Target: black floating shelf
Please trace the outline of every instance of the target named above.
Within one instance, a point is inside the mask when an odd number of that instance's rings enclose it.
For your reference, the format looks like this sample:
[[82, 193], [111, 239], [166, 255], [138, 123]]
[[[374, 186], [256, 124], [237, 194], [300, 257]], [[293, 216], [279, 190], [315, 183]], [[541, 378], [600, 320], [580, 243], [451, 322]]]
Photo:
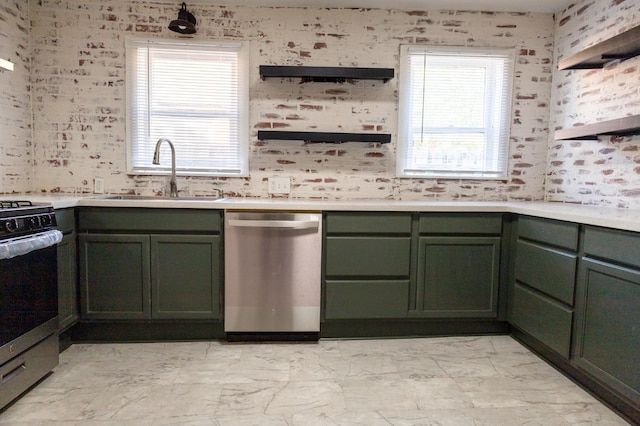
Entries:
[[258, 139], [263, 140], [299, 140], [307, 142], [337, 143], [354, 142], [377, 143], [385, 144], [390, 142], [391, 138], [391, 134], [367, 133], [346, 133], [324, 132], [308, 132], [286, 131], [258, 131]]
[[385, 82], [394, 77], [394, 68], [370, 68], [348, 67], [329, 67], [307, 66], [282, 66], [260, 65], [259, 68], [260, 75], [263, 80], [270, 77], [277, 78], [301, 78], [303, 82], [343, 82], [347, 80], [355, 79], [381, 80]]
[[640, 25], [615, 36], [602, 42], [587, 48], [569, 57], [563, 59], [559, 61], [558, 70], [574, 69], [593, 69], [602, 68], [612, 61], [622, 61], [640, 55]]
[[593, 140], [598, 138], [598, 136], [631, 136], [640, 134], [640, 114], [606, 121], [580, 126], [555, 131], [555, 140], [571, 140], [584, 139]]

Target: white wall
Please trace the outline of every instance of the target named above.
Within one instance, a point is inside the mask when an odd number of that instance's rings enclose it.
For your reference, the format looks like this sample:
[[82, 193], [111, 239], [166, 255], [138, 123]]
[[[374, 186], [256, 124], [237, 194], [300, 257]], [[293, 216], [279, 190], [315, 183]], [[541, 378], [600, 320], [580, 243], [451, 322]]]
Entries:
[[24, 192], [32, 189], [32, 155], [30, 81], [30, 68], [28, 0], [3, 0], [0, 10], [0, 58], [14, 63], [14, 72], [0, 70], [0, 194], [12, 192]]
[[[640, 208], [640, 136], [630, 137], [604, 137], [597, 141], [554, 141], [550, 137], [546, 190], [548, 200], [617, 207]], [[552, 130], [619, 118], [629, 115], [640, 114], [640, 56], [603, 70], [554, 71], [552, 92], [551, 125]], [[636, 0], [584, 0], [562, 12], [557, 14], [555, 28], [555, 51], [556, 61], [640, 24], [640, 3]]]
[[[252, 42], [250, 158], [250, 178], [178, 178], [179, 188], [191, 195], [210, 194], [217, 185], [230, 195], [267, 197], [267, 176], [291, 176], [293, 197], [343, 199], [525, 200], [542, 199], [546, 159], [552, 52], [553, 15], [544, 14], [494, 13], [439, 11], [408, 12], [399, 10], [224, 7], [200, 4], [188, 7], [198, 20], [197, 39], [240, 39]], [[104, 177], [107, 192], [161, 193], [166, 182], [165, 177], [127, 176], [125, 166], [125, 106], [124, 43], [126, 36], [178, 37], [167, 29], [167, 23], [177, 15], [178, 3], [107, 0], [98, 2], [41, 0], [30, 2], [35, 156], [37, 165], [32, 189], [37, 192], [90, 191], [94, 176]], [[476, 181], [401, 179], [394, 177], [396, 144], [398, 77], [385, 84], [368, 81], [339, 85], [325, 83], [300, 85], [286, 80], [259, 80], [259, 64], [285, 64], [397, 67], [400, 43], [511, 47], [518, 51], [508, 181]], [[351, 143], [339, 145], [257, 141], [257, 130], [264, 128], [353, 132], [378, 131], [392, 134], [392, 143], [383, 146]]]

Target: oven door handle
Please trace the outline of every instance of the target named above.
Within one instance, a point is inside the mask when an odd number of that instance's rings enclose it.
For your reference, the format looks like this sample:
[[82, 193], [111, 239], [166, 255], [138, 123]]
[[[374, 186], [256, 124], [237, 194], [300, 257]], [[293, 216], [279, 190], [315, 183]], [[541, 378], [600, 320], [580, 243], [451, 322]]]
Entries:
[[57, 244], [62, 240], [63, 234], [57, 230], [50, 230], [40, 233], [26, 236], [7, 240], [0, 242], [0, 260], [7, 259], [27, 254], [31, 252], [53, 246]]

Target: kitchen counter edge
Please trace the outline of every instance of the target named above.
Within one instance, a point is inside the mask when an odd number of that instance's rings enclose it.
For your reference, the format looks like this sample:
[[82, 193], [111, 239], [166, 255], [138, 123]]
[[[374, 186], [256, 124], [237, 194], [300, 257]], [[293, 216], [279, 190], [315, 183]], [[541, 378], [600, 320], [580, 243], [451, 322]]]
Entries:
[[55, 209], [78, 207], [104, 207], [202, 209], [247, 210], [305, 211], [371, 211], [408, 212], [448, 212], [452, 213], [483, 212], [512, 213], [565, 221], [629, 231], [640, 232], [640, 213], [636, 210], [599, 207], [566, 203], [546, 202], [470, 202], [448, 201], [407, 201], [385, 200], [315, 200], [280, 199], [225, 198], [180, 199], [112, 199], [104, 197], [53, 196], [27, 195], [21, 197], [36, 202], [47, 202], [52, 204]]

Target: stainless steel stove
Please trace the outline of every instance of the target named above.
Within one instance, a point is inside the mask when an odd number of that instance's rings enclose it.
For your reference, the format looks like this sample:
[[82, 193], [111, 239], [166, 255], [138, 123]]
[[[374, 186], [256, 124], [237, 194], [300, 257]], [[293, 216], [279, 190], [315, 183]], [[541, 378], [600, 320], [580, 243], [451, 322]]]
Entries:
[[57, 251], [57, 245], [63, 236], [56, 228], [54, 208], [48, 204], [40, 204], [17, 200], [0, 200], [0, 410], [48, 374], [58, 363], [58, 339]]
[[35, 233], [53, 228], [56, 225], [53, 207], [49, 204], [32, 203], [31, 201], [11, 200], [0, 200], [0, 241], [7, 239]]

